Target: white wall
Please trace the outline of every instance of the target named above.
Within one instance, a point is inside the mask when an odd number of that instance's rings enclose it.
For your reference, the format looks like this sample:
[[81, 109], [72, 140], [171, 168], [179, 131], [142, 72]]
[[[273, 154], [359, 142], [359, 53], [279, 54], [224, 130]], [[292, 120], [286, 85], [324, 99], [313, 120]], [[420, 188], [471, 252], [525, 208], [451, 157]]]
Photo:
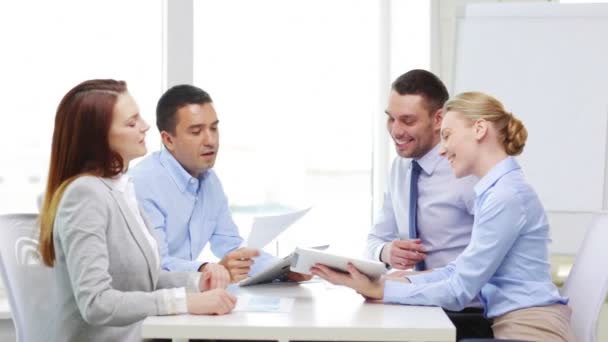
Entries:
[[[454, 69], [456, 45], [456, 36], [457, 18], [463, 15], [465, 5], [472, 3], [496, 3], [504, 1], [486, 0], [459, 0], [455, 1], [435, 1], [433, 9], [433, 24], [434, 30], [432, 46], [433, 52], [433, 70], [438, 73], [447, 84], [449, 89], [454, 89]], [[556, 208], [548, 208], [548, 215], [551, 226], [552, 243], [549, 249], [554, 253], [560, 253], [575, 254], [582, 241], [586, 228], [593, 219], [601, 210], [583, 210], [579, 211], [565, 210], [553, 210]], [[576, 177], [569, 180], [573, 185], [576, 181]], [[525, 51], [520, 52], [525, 55]], [[477, 89], [483, 91], [485, 89]]]

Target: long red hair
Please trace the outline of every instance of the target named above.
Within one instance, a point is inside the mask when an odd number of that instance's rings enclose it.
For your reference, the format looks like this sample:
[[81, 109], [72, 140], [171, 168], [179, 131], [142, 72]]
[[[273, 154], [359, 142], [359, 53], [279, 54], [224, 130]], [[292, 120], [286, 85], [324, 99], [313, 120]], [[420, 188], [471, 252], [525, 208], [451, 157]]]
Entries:
[[108, 136], [112, 120], [114, 108], [119, 95], [127, 92], [127, 87], [125, 81], [107, 80], [89, 80], [79, 84], [68, 92], [61, 101], [57, 109], [53, 136], [52, 140], [50, 164], [45, 195], [40, 217], [40, 227], [39, 248], [44, 263], [49, 266], [53, 266], [55, 259], [55, 252], [53, 242], [53, 228], [57, 209], [64, 191], [71, 181], [84, 174], [89, 174], [105, 177], [111, 177], [120, 173], [123, 169], [124, 163], [120, 155], [110, 149]]

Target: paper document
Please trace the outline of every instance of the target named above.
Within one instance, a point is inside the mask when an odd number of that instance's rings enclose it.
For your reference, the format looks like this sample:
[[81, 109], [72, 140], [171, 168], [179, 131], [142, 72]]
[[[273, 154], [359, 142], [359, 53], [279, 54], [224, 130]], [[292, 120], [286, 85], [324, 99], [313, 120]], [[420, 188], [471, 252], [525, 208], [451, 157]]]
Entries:
[[307, 213], [312, 208], [306, 208], [306, 209], [282, 215], [271, 216], [255, 217], [253, 223], [252, 228], [247, 241], [247, 247], [258, 249], [263, 248], [291, 225]]
[[264, 296], [239, 295], [237, 298], [237, 304], [233, 311], [260, 312], [290, 313], [295, 300], [292, 298]]

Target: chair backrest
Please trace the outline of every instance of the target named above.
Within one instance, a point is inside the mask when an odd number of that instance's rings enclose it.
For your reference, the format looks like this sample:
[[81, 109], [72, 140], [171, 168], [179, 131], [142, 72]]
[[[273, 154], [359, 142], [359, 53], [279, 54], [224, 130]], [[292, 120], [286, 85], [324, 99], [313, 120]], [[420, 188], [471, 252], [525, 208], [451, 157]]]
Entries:
[[577, 341], [584, 342], [596, 342], [598, 319], [608, 291], [608, 268], [603, 265], [608, 259], [608, 215], [601, 215], [595, 219], [589, 228], [577, 254], [572, 268], [562, 290], [562, 294], [570, 298], [569, 304], [572, 309], [571, 325]]
[[52, 269], [42, 264], [38, 248], [38, 214], [8, 214], [0, 216], [0, 271], [8, 298], [18, 341], [43, 341], [48, 333], [48, 323], [53, 311], [53, 295], [55, 284], [52, 274]]

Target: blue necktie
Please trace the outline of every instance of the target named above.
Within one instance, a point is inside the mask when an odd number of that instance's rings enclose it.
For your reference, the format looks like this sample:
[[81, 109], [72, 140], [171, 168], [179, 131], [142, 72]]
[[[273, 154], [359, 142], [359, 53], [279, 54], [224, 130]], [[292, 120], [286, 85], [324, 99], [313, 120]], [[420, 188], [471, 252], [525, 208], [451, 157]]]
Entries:
[[[411, 167], [410, 193], [409, 210], [409, 231], [411, 239], [415, 239], [418, 237], [417, 228], [417, 211], [418, 189], [418, 181], [421, 169], [421, 168], [417, 161], [412, 160]], [[425, 268], [424, 261], [420, 261], [419, 263], [415, 265], [415, 270], [424, 270]]]

